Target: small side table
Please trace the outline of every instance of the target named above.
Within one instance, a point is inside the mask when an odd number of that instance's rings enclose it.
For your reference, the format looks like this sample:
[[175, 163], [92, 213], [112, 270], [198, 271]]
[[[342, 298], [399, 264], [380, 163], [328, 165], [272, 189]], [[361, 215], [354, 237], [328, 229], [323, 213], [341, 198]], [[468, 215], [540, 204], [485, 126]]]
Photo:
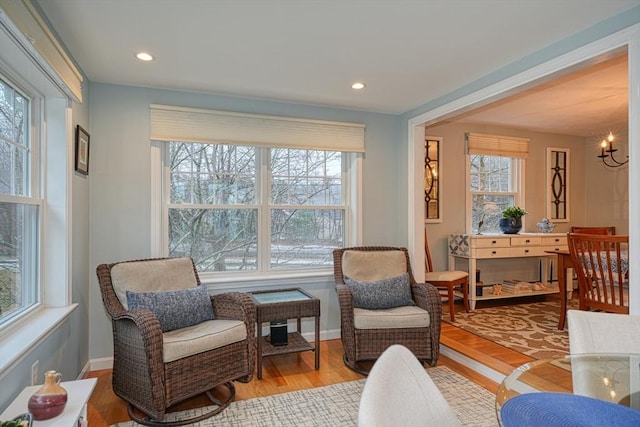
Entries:
[[[319, 338], [320, 300], [298, 288], [291, 289], [269, 290], [248, 292], [255, 302], [258, 329], [257, 356], [258, 369], [257, 374], [258, 379], [262, 379], [262, 358], [275, 355], [311, 351], [315, 351], [315, 370], [319, 369], [320, 360], [319, 355]], [[297, 331], [288, 333], [288, 345], [274, 346], [262, 335], [262, 326], [263, 322], [284, 321], [290, 319], [297, 319]], [[313, 346], [301, 335], [301, 319], [306, 317], [315, 317], [315, 341]]]
[[[65, 427], [87, 425], [87, 403], [97, 382], [97, 378], [91, 378], [82, 380], [62, 382], [60, 384], [67, 392], [68, 399], [63, 412], [59, 415], [53, 418], [46, 420], [33, 422], [33, 427]], [[28, 402], [30, 398], [42, 385], [31, 386], [26, 387], [6, 409], [0, 416], [0, 420], [9, 420], [21, 414], [28, 412]]]

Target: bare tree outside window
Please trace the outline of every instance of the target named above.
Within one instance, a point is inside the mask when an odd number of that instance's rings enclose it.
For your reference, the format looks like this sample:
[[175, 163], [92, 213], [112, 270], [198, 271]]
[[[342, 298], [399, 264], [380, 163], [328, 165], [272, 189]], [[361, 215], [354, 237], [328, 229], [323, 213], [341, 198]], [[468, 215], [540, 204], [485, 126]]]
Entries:
[[31, 153], [29, 135], [29, 115], [30, 101], [5, 81], [0, 78], [0, 325], [11, 316], [34, 303], [36, 299], [35, 263], [33, 258], [37, 258], [35, 251], [37, 240], [38, 206], [29, 203], [30, 192], [30, 171]]
[[257, 270], [257, 221], [255, 149], [250, 147], [216, 144], [205, 144], [172, 142], [170, 148], [169, 252], [170, 256], [184, 256], [193, 257], [200, 271]]
[[[343, 243], [345, 207], [343, 203], [342, 178], [342, 154], [338, 152], [273, 148], [269, 149], [227, 144], [207, 144], [171, 142], [169, 148], [170, 183], [169, 224], [169, 255], [174, 256], [188, 256], [194, 258], [200, 271], [218, 272], [263, 271], [269, 269], [293, 269], [331, 266], [331, 251]], [[267, 173], [263, 173], [259, 167], [259, 158], [267, 158]]]
[[270, 171], [271, 187], [271, 268], [276, 269], [303, 268], [332, 265], [332, 249], [342, 247], [344, 232], [344, 213], [342, 187], [342, 154], [338, 152], [288, 149], [271, 149]]
[[500, 233], [498, 224], [501, 217], [501, 213], [504, 208], [515, 204], [516, 194], [514, 174], [515, 170], [513, 158], [487, 155], [471, 155], [470, 179], [472, 207], [472, 233]]

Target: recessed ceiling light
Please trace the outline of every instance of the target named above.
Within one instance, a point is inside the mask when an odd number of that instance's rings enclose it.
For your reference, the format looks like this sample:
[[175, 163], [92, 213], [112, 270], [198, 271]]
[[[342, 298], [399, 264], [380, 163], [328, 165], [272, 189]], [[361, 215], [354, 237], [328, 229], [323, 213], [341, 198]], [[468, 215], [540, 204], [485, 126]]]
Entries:
[[354, 89], [359, 90], [364, 89], [366, 86], [366, 84], [361, 82], [354, 82], [351, 87]]
[[140, 60], [146, 62], [154, 60], [154, 57], [150, 54], [146, 52], [140, 52], [135, 54], [135, 57]]

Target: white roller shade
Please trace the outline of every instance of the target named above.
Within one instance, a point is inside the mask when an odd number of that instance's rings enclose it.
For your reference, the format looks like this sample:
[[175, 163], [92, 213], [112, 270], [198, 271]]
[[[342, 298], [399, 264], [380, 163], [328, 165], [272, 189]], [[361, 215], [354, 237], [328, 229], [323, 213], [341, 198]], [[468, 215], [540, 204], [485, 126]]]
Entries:
[[529, 138], [524, 138], [484, 134], [472, 133], [466, 133], [466, 146], [467, 154], [476, 154], [520, 158], [527, 158], [528, 154]]
[[160, 105], [150, 105], [151, 139], [163, 141], [179, 141], [203, 143], [225, 143], [269, 147], [279, 147], [349, 152], [364, 152], [364, 124], [326, 121], [210, 110]]

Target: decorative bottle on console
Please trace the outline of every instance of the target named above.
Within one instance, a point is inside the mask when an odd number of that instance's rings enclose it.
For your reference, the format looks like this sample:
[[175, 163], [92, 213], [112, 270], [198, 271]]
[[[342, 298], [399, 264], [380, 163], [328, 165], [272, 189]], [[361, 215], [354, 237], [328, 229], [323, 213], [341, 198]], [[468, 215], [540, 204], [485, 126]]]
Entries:
[[28, 405], [29, 412], [33, 414], [34, 420], [46, 420], [60, 415], [63, 411], [67, 401], [67, 391], [59, 384], [61, 380], [61, 374], [52, 370], [45, 372], [45, 380], [44, 385], [33, 394], [29, 400]]

